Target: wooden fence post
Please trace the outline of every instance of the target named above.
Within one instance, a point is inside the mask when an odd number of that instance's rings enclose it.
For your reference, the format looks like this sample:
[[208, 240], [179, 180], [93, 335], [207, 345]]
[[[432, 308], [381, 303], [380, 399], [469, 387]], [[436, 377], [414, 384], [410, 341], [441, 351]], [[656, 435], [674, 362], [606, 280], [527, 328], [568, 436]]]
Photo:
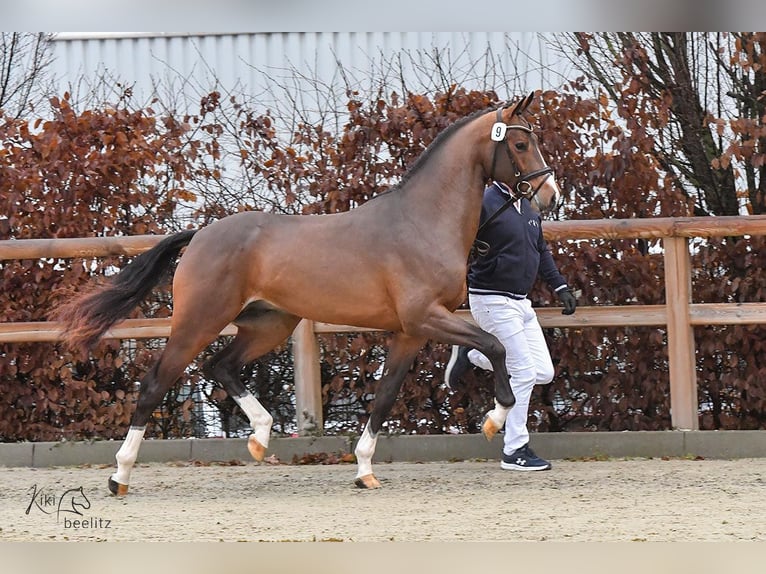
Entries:
[[693, 329], [690, 319], [691, 289], [691, 261], [688, 238], [684, 237], [667, 237], [663, 240], [665, 255], [665, 279], [667, 314], [667, 328], [671, 413], [672, 427], [676, 429], [699, 430], [695, 345]]
[[323, 434], [323, 419], [319, 347], [314, 330], [314, 321], [301, 320], [293, 333], [292, 352], [294, 361], [295, 383], [296, 419], [299, 435], [306, 435]]

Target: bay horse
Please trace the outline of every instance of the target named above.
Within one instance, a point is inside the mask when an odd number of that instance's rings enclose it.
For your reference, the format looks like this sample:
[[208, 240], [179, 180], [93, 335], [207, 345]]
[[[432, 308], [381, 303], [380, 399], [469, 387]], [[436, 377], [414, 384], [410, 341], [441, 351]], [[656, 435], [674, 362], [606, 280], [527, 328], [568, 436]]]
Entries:
[[108, 482], [111, 493], [125, 496], [148, 419], [169, 389], [177, 382], [187, 366], [230, 322], [239, 327], [233, 340], [202, 367], [206, 377], [219, 382], [245, 413], [253, 430], [247, 442], [252, 457], [261, 462], [268, 446], [273, 418], [240, 380], [241, 368], [287, 340], [301, 319], [378, 329], [393, 332], [384, 370], [378, 383], [372, 412], [355, 448], [358, 470], [354, 483], [360, 488], [380, 488], [371, 466], [377, 438], [417, 353], [427, 340], [476, 348], [490, 359], [494, 372], [495, 406], [486, 415], [482, 429], [489, 440], [501, 427], [515, 400], [506, 370], [504, 347], [495, 337], [452, 313], [466, 298], [466, 262], [479, 225], [483, 191], [488, 181], [503, 181], [518, 196], [526, 196], [542, 212], [557, 204], [561, 192], [539, 149], [536, 136], [523, 115], [535, 93], [517, 101], [467, 116], [445, 128], [415, 162], [396, 187], [347, 212], [321, 215], [285, 215], [252, 211], [227, 216], [201, 229], [182, 231], [167, 237], [128, 264], [106, 284], [69, 301], [56, 315], [63, 322], [62, 339], [71, 346], [87, 350], [116, 322], [126, 317], [156, 286], [164, 272], [185, 248], [174, 274], [171, 332], [161, 356], [144, 376], [127, 436], [116, 454], [117, 469]]

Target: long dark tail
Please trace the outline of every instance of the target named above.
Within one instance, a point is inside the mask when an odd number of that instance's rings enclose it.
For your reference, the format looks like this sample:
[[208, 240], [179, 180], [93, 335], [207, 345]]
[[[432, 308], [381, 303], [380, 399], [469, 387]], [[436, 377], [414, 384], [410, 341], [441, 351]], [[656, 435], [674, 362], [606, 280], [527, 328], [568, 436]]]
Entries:
[[129, 314], [152, 290], [161, 280], [165, 272], [175, 260], [182, 248], [189, 244], [197, 230], [186, 230], [165, 238], [155, 246], [137, 257], [124, 268], [107, 283], [96, 287], [91, 291], [69, 301], [56, 312], [54, 319], [63, 323], [63, 341], [74, 349], [85, 351], [92, 347], [109, 328]]

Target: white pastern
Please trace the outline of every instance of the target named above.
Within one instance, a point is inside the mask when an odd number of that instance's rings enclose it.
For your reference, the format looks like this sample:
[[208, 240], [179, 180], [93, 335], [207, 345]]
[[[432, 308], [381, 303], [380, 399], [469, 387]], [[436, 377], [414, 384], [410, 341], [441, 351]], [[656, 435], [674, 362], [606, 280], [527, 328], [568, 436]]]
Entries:
[[372, 458], [375, 451], [377, 439], [377, 434], [373, 434], [370, 429], [368, 421], [355, 449], [355, 453], [358, 465], [358, 470], [356, 478], [372, 474]]
[[111, 477], [113, 481], [123, 485], [128, 485], [131, 472], [137, 458], [140, 447], [145, 431], [145, 427], [130, 427], [129, 431], [122, 445], [115, 456], [117, 463], [117, 470]]
[[487, 415], [492, 421], [497, 429], [501, 428], [505, 424], [508, 413], [510, 410], [510, 408], [502, 406], [495, 399], [495, 408], [488, 412]]
[[252, 394], [247, 393], [238, 397], [233, 397], [234, 399], [249, 419], [250, 424], [253, 429], [255, 438], [264, 448], [268, 448], [269, 441], [273, 418], [269, 413]]

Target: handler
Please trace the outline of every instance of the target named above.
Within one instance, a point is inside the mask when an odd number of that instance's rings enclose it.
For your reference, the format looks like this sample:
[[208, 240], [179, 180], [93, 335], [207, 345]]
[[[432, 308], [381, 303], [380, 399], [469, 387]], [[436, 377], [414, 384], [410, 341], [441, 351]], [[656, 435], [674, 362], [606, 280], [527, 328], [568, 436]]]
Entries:
[[[557, 268], [543, 236], [540, 217], [526, 198], [512, 200], [508, 187], [495, 181], [484, 193], [478, 239], [489, 246], [488, 251], [473, 261], [468, 270], [469, 303], [472, 315], [481, 328], [497, 337], [506, 349], [506, 363], [516, 403], [509, 411], [506, 419], [501, 467], [507, 470], [534, 471], [549, 470], [552, 464], [535, 454], [529, 446], [529, 433], [527, 427], [528, 410], [533, 385], [550, 383], [554, 376], [554, 367], [536, 314], [527, 295], [539, 275], [558, 296], [563, 305], [563, 315], [574, 314], [576, 307], [576, 298]], [[472, 364], [491, 371], [490, 361], [477, 350], [454, 345], [444, 376], [448, 387], [455, 389], [461, 377]], [[495, 216], [510, 198], [512, 203]]]

